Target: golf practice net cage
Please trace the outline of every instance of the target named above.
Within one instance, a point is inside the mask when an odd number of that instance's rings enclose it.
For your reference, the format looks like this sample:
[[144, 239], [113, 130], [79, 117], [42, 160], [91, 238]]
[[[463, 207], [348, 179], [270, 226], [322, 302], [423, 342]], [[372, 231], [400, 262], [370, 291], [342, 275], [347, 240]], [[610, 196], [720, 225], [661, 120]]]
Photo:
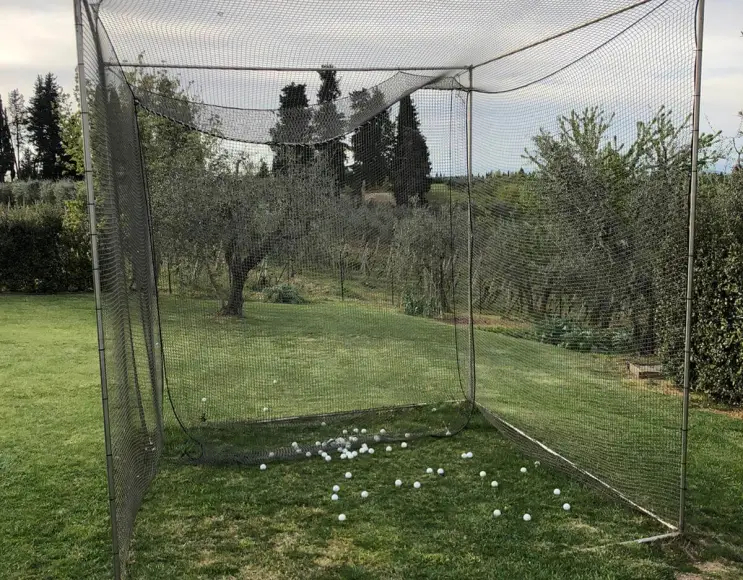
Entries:
[[429, 436], [452, 436], [465, 427], [475, 408], [526, 451], [627, 502], [674, 533], [682, 529], [688, 380], [681, 398], [660, 381], [639, 380], [627, 366], [657, 361], [659, 328], [670, 319], [684, 321], [686, 301], [668, 302], [666, 288], [686, 288], [696, 180], [702, 9], [695, 0], [474, 1], [243, 2], [236, 0], [75, 0], [80, 88], [97, 307], [115, 573], [124, 578], [135, 516], [165, 452], [192, 462], [249, 464], [319, 455], [335, 448]]

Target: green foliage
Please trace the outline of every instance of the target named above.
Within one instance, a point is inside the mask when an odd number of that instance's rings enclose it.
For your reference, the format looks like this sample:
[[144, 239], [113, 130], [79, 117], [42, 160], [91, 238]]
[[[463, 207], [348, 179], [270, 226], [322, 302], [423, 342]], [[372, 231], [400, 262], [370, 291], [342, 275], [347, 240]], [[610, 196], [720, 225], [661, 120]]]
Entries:
[[[717, 402], [736, 405], [743, 404], [743, 299], [743, 224], [740, 218], [743, 214], [743, 172], [738, 171], [729, 176], [715, 178], [708, 176], [700, 182], [695, 239], [696, 246], [693, 311], [692, 316], [692, 346], [690, 376], [692, 389], [709, 394]], [[660, 353], [665, 370], [678, 386], [683, 384], [685, 312], [686, 283], [683, 276], [670, 277], [660, 303], [661, 330]]]
[[631, 329], [619, 328], [600, 329], [583, 326], [573, 320], [556, 317], [550, 317], [537, 323], [533, 331], [538, 341], [575, 351], [609, 354], [624, 354], [632, 350], [632, 338]]
[[66, 200], [70, 200], [76, 198], [76, 189], [75, 182], [67, 180], [52, 181], [46, 180], [17, 180], [10, 183], [0, 183], [0, 204], [7, 206], [22, 206], [43, 203], [57, 206], [61, 208]]
[[343, 113], [339, 111], [334, 101], [340, 97], [341, 93], [337, 71], [330, 65], [325, 65], [319, 73], [322, 82], [317, 94], [318, 106], [315, 111], [313, 121], [313, 127], [316, 137], [322, 142], [315, 147], [320, 157], [331, 172], [336, 191], [340, 191], [343, 187], [345, 182], [345, 163], [346, 155], [345, 146], [342, 141], [345, 121]]
[[426, 203], [430, 184], [431, 163], [428, 148], [424, 137], [420, 130], [420, 124], [415, 106], [409, 95], [400, 100], [400, 106], [397, 123], [397, 135], [394, 148], [394, 157], [392, 175], [395, 199], [398, 206], [407, 205], [416, 197], [420, 203]]
[[412, 290], [408, 289], [403, 294], [402, 300], [404, 313], [408, 315], [414, 316], [433, 317], [439, 314], [440, 310], [440, 306], [437, 302], [434, 296], [421, 295]]
[[309, 108], [309, 102], [306, 92], [306, 85], [293, 83], [284, 87], [279, 98], [280, 104], [278, 111], [279, 121], [270, 131], [272, 139], [276, 144], [271, 147], [274, 153], [273, 172], [277, 174], [285, 173], [291, 166], [306, 166], [310, 164], [314, 156], [313, 148], [308, 145], [285, 145], [281, 143], [309, 143], [312, 135], [312, 113]]
[[280, 283], [280, 284], [267, 288], [263, 290], [263, 298], [265, 302], [284, 304], [304, 304], [306, 301], [300, 294], [298, 290], [294, 285], [286, 283]]
[[[363, 187], [370, 188], [381, 186], [387, 181], [391, 179], [391, 158], [394, 146], [394, 124], [389, 117], [389, 110], [385, 108], [384, 96], [377, 87], [372, 90], [364, 89], [351, 92], [349, 96], [353, 113], [351, 120], [352, 125], [359, 125], [351, 137], [351, 144], [354, 154], [354, 162], [352, 166], [352, 184], [354, 192], [359, 196]], [[364, 121], [371, 115], [371, 119]]]
[[91, 263], [87, 237], [85, 233], [84, 197], [68, 202], [65, 209], [48, 204], [14, 207], [0, 211], [0, 290], [16, 292], [34, 292], [45, 293], [88, 290], [92, 287]]

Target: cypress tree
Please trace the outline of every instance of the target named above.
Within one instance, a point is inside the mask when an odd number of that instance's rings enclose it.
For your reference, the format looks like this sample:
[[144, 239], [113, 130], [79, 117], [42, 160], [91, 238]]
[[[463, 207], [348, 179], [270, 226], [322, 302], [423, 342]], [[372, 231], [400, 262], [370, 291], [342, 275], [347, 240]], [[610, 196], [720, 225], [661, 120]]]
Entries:
[[397, 135], [394, 150], [393, 165], [393, 186], [395, 199], [398, 206], [410, 204], [412, 198], [417, 197], [420, 203], [427, 203], [427, 194], [430, 189], [430, 179], [431, 167], [429, 153], [425, 138], [421, 132], [417, 112], [410, 96], [401, 98], [397, 124]]
[[309, 143], [312, 133], [312, 113], [309, 108], [309, 103], [306, 93], [306, 85], [293, 82], [283, 88], [280, 97], [280, 106], [278, 112], [278, 121], [276, 125], [270, 132], [273, 143], [271, 147], [274, 153], [273, 170], [275, 174], [285, 173], [294, 165], [306, 166], [310, 164], [314, 156], [312, 147], [308, 145], [303, 145], [299, 143]]
[[34, 94], [30, 100], [28, 111], [27, 125], [29, 140], [36, 150], [35, 161], [38, 168], [39, 176], [44, 179], [58, 179], [62, 177], [65, 167], [64, 152], [61, 131], [61, 90], [53, 74], [49, 73], [44, 77], [38, 75], [34, 88]]
[[11, 181], [15, 179], [16, 173], [16, 163], [11, 134], [10, 127], [8, 120], [7, 110], [3, 108], [2, 98], [0, 96], [0, 182], [4, 181], [6, 173], [10, 172], [10, 177]]
[[320, 142], [316, 148], [320, 155], [326, 162], [338, 191], [345, 185], [345, 147], [342, 141], [342, 134], [344, 130], [344, 116], [336, 107], [335, 100], [339, 98], [341, 94], [337, 72], [331, 65], [325, 65], [319, 73], [321, 80], [321, 85], [317, 95], [318, 105], [314, 119], [314, 128], [316, 137]]
[[[354, 162], [352, 168], [354, 192], [360, 192], [363, 184], [367, 187], [382, 186], [390, 177], [390, 168], [391, 154], [394, 142], [394, 125], [389, 116], [389, 111], [385, 107], [384, 95], [376, 88], [371, 91], [364, 89], [351, 93], [351, 105], [354, 112], [352, 119], [352, 124], [362, 123], [354, 132], [351, 139], [352, 147], [354, 151]], [[363, 120], [373, 114], [370, 120]]]

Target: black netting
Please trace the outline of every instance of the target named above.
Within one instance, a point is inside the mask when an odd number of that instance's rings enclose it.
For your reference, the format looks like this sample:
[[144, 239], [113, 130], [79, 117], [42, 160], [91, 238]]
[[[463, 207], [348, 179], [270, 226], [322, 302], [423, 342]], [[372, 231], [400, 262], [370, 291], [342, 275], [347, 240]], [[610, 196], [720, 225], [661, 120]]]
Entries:
[[[452, 436], [467, 425], [475, 402], [490, 420], [525, 450], [624, 500], [671, 527], [679, 510], [681, 401], [661, 375], [648, 382], [635, 371], [658, 373], [660, 328], [685, 308], [666, 291], [685, 283], [695, 0], [594, 0], [590, 2], [367, 2], [345, 3], [205, 1], [105, 1], [88, 6], [84, 37], [100, 217], [103, 290], [120, 556], [125, 563], [134, 518], [158, 463], [164, 430], [168, 455], [195, 462], [250, 463], [338, 454], [421, 436]], [[469, 365], [474, 354], [477, 381], [472, 401]]]

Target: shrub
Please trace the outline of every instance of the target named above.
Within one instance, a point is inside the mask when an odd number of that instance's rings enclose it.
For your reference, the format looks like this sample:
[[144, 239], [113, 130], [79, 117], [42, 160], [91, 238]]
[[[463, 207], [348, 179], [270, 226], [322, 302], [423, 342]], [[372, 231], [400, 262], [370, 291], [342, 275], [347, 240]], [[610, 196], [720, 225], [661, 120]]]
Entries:
[[575, 321], [558, 317], [549, 317], [537, 323], [534, 330], [538, 341], [572, 350], [583, 352], [604, 353], [628, 353], [632, 351], [632, 332], [628, 329], [619, 327], [600, 329], [582, 326]]
[[417, 316], [432, 317], [438, 314], [440, 310], [438, 303], [434, 298], [420, 295], [410, 290], [406, 290], [403, 294], [403, 306], [405, 314], [413, 316]]
[[[721, 180], [706, 180], [701, 184], [697, 217], [694, 298], [692, 316], [692, 345], [690, 375], [692, 389], [709, 394], [717, 402], [734, 405], [743, 404], [743, 223], [743, 172], [739, 171]], [[665, 371], [679, 387], [683, 385], [685, 310], [686, 283], [682, 276], [673, 279], [664, 290], [659, 309], [661, 323], [660, 338], [660, 354]]]
[[65, 207], [40, 203], [32, 205], [0, 209], [0, 291], [45, 293], [89, 290], [92, 285], [91, 264], [85, 217], [85, 201], [78, 198], [67, 203]]
[[282, 283], [263, 290], [263, 297], [266, 302], [286, 304], [302, 304], [306, 302], [300, 295], [296, 287], [293, 285], [286, 283]]

